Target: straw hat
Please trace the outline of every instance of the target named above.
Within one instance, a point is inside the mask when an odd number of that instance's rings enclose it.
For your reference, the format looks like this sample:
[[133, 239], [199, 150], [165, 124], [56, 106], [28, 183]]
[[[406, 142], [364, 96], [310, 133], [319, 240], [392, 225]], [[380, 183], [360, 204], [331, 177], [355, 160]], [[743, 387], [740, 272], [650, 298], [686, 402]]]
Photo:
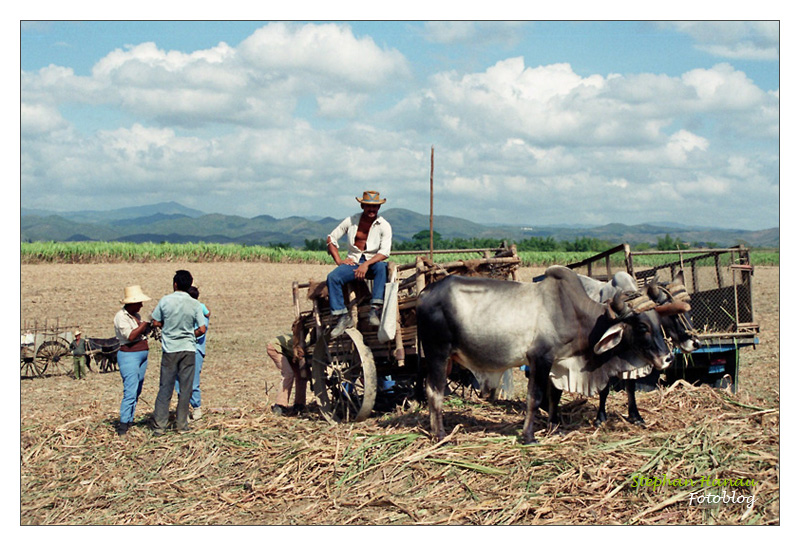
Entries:
[[375, 191], [365, 191], [362, 198], [356, 197], [356, 200], [363, 204], [372, 205], [380, 205], [386, 202], [386, 199], [381, 199], [379, 192]]
[[77, 336], [82, 334], [83, 333], [79, 330], [75, 330], [74, 332], [74, 336]]
[[151, 298], [144, 294], [140, 286], [138, 285], [135, 285], [124, 288], [124, 298], [119, 303], [125, 304], [138, 303], [142, 302], [149, 301]]

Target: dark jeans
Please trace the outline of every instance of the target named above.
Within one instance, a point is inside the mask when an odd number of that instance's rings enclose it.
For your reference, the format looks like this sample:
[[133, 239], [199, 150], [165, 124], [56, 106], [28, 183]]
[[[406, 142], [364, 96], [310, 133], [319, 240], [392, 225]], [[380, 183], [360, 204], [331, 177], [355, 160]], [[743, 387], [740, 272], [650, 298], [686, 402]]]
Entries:
[[192, 392], [195, 364], [195, 351], [184, 351], [173, 353], [162, 353], [160, 383], [153, 414], [154, 428], [159, 429], [166, 429], [169, 419], [169, 407], [177, 378], [180, 386], [176, 416], [176, 429], [181, 430], [187, 428], [190, 400]]
[[[343, 286], [347, 283], [355, 280], [355, 272], [358, 267], [357, 265], [339, 264], [327, 277], [327, 282], [331, 311], [332, 315], [340, 315], [346, 312], [343, 293]], [[367, 278], [373, 280], [372, 296], [371, 303], [374, 305], [383, 305], [387, 277], [388, 265], [384, 260], [370, 265], [368, 269]], [[361, 264], [366, 260], [362, 255]]]

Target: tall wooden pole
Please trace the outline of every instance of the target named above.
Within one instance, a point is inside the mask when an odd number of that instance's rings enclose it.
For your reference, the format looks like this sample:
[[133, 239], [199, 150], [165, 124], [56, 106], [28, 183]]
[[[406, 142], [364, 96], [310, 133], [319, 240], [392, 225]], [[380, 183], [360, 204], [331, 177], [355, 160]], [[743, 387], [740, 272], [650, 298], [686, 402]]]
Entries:
[[433, 183], [434, 161], [434, 148], [432, 145], [431, 150], [431, 159], [430, 182], [430, 210], [429, 225], [430, 247], [430, 257], [431, 263], [433, 260], [434, 239], [433, 234]]

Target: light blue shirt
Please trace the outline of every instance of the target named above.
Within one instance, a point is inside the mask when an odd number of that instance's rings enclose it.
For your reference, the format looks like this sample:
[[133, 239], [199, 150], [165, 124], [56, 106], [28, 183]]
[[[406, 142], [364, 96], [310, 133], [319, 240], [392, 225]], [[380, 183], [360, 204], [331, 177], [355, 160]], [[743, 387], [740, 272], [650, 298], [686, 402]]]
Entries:
[[210, 324], [209, 311], [205, 304], [201, 302], [202, 309], [204, 317], [204, 323], [206, 327], [206, 332], [202, 335], [196, 338], [196, 349], [204, 358], [206, 353], [206, 341], [208, 333], [208, 329]]
[[184, 351], [194, 352], [196, 348], [196, 338], [194, 334], [194, 330], [205, 323], [205, 318], [203, 314], [203, 305], [198, 301], [192, 298], [188, 293], [181, 291], [176, 291], [161, 298], [151, 316], [155, 320], [163, 324], [161, 332], [162, 350], [166, 353], [172, 353]]

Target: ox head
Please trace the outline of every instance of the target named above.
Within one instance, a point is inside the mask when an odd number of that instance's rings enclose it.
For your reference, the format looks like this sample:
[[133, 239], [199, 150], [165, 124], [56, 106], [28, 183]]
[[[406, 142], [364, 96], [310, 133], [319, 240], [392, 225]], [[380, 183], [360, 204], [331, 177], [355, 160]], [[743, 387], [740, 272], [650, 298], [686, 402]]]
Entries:
[[691, 321], [691, 312], [690, 297], [685, 287], [683, 274], [682, 270], [671, 283], [663, 283], [655, 284], [650, 297], [658, 304], [655, 309], [661, 319], [661, 323], [665, 336], [684, 353], [690, 353], [702, 346], [697, 336]]
[[607, 302], [606, 316], [613, 322], [594, 346], [594, 352], [599, 355], [617, 349], [618, 356], [639, 366], [652, 365], [659, 370], [669, 367], [673, 360], [673, 355], [665, 340], [661, 327], [659, 315], [656, 311], [657, 303], [649, 296], [637, 292], [620, 293]]

